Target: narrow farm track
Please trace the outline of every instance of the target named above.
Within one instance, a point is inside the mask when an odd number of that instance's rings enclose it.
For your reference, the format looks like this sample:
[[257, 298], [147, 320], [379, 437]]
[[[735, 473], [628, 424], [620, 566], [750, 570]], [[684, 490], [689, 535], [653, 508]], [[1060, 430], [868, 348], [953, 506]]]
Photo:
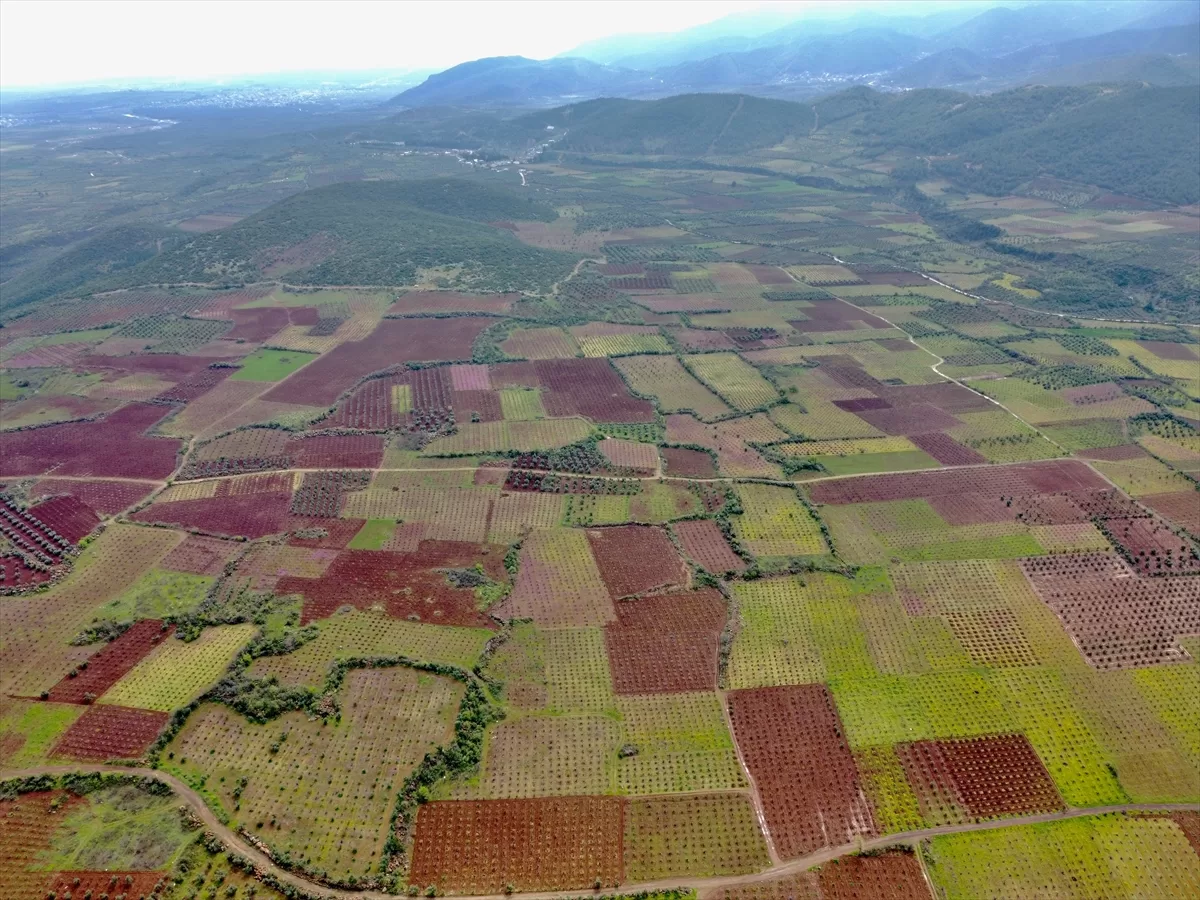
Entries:
[[148, 485], [166, 485], [166, 479], [141, 478], [114, 476], [105, 475], [101, 476], [79, 476], [61, 475], [51, 472], [46, 474], [30, 476], [20, 476], [20, 479], [30, 478], [47, 480], [91, 482], [97, 481], [130, 483]]
[[586, 257], [578, 261], [568, 276], [560, 281], [553, 284], [551, 288], [551, 294], [558, 297], [560, 286], [564, 283], [575, 277], [580, 271], [584, 265], [590, 262], [593, 263], [604, 264], [606, 260], [602, 257]]
[[[1149, 804], [1130, 803], [936, 827], [888, 835], [827, 848], [770, 867], [749, 875], [696, 878], [674, 878], [620, 885], [623, 893], [670, 889], [686, 886], [702, 891], [754, 884], [800, 873], [845, 855], [901, 844], [915, 845], [924, 840], [942, 835], [986, 831], [1001, 828], [1116, 813], [1162, 813], [1200, 811], [1200, 804], [1175, 803]], [[223, 823], [192, 788], [173, 776], [158, 770], [110, 765], [93, 766], [51, 766], [0, 772], [0, 780], [51, 775], [102, 773], [151, 778], [170, 787], [210, 832], [217, 836], [228, 848], [250, 860], [264, 872], [271, 872], [282, 881], [320, 896], [339, 899], [386, 900], [396, 895], [372, 891], [347, 891], [323, 886], [280, 868], [268, 857]], [[577, 890], [522, 893], [521, 897], [531, 900], [558, 900], [581, 897], [583, 888]], [[463, 896], [461, 900], [506, 900], [507, 894]]]
[[[939, 361], [930, 366], [931, 370], [940, 377], [970, 391], [986, 400], [1024, 424], [1061, 451], [1070, 455], [1067, 450], [1034, 425], [1019, 416], [1001, 402], [973, 388], [969, 384], [940, 371], [938, 367], [945, 364], [945, 359], [922, 345], [917, 339], [902, 328], [882, 315], [875, 313], [867, 313], [883, 320], [893, 327], [905, 333], [911, 343], [932, 356]], [[862, 307], [840, 297], [840, 301], [866, 313]]]
[[[1028, 460], [1008, 463], [973, 463], [929, 469], [921, 468], [832, 475], [826, 475], [797, 481], [743, 476], [723, 476], [708, 478], [689, 478], [667, 474], [643, 476], [583, 475], [577, 477], [601, 480], [628, 481], [668, 481], [682, 484], [695, 483], [735, 483], [752, 482], [787, 487], [793, 487], [826, 481], [866, 478], [884, 474], [888, 475], [979, 468], [1002, 468], [1006, 466], [1029, 465]], [[229, 480], [284, 473], [311, 473], [336, 471], [330, 468], [289, 468], [185, 480], [176, 483], [189, 484], [211, 481]], [[477, 471], [478, 466], [426, 468], [393, 468], [387, 467], [363, 470], [382, 473], [429, 473], [463, 471]], [[1079, 459], [1084, 463], [1090, 462], [1085, 459]]]

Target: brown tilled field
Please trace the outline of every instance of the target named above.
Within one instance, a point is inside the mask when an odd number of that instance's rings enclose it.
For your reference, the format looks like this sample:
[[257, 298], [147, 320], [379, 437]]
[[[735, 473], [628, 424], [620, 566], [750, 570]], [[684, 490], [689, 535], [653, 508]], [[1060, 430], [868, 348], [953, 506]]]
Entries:
[[428, 803], [421, 808], [417, 819], [409, 881], [417, 885], [436, 885], [439, 889], [462, 893], [496, 893], [511, 887], [522, 891], [583, 889], [598, 881], [603, 885], [618, 885], [624, 877], [623, 845], [625, 800], [614, 797], [565, 797], [530, 800], [459, 801]]
[[647, 694], [715, 690], [717, 686], [718, 643], [726, 620], [725, 601], [717, 591], [708, 589], [694, 592], [663, 595], [615, 603], [617, 621], [605, 626], [605, 639], [612, 672], [613, 686], [616, 694]]
[[875, 832], [875, 825], [832, 697], [823, 685], [813, 684], [731, 691], [727, 697], [736, 740], [760, 795], [775, 848], [783, 859], [799, 856], [822, 847], [838, 845]]

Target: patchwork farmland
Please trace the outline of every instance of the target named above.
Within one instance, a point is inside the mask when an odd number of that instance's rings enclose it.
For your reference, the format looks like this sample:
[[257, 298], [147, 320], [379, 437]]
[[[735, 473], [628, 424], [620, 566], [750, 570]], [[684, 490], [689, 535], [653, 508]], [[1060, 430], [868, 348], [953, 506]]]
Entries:
[[[501, 269], [528, 281], [486, 276], [487, 264], [396, 268], [397, 284], [221, 287], [175, 284], [63, 299], [4, 323], [0, 358], [0, 898], [386, 895], [635, 894], [673, 884], [658, 900], [1194, 895], [1199, 891], [1200, 407], [1194, 375], [1200, 344], [1195, 328], [1148, 322], [1132, 326], [1040, 314], [1021, 303], [1020, 255], [949, 241], [873, 187], [880, 177], [773, 176], [757, 161], [734, 170], [619, 166], [573, 157], [568, 165], [532, 162], [517, 211], [471, 223], [505, 249]], [[264, 279], [331, 256], [341, 240], [320, 232], [258, 257]], [[143, 856], [113, 830], [163, 826]], [[122, 764], [99, 788], [73, 775]]]

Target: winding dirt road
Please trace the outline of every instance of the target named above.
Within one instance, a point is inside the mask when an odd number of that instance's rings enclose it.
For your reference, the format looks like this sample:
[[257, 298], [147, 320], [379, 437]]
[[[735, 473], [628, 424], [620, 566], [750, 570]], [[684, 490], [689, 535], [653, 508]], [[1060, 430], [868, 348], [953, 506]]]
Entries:
[[[777, 864], [754, 874], [700, 878], [675, 878], [621, 885], [621, 890], [627, 893], [689, 887], [704, 891], [758, 883], [796, 874], [844, 855], [902, 844], [915, 845], [923, 840], [942, 835], [991, 830], [1016, 825], [1031, 824], [1113, 813], [1164, 813], [1200, 810], [1200, 804], [1135, 804], [1131, 803], [1084, 809], [1069, 809], [1062, 812], [1037, 814], [998, 820], [942, 826], [883, 836], [827, 848]], [[273, 861], [220, 821], [194, 790], [174, 776], [155, 769], [101, 765], [97, 766], [52, 766], [0, 772], [0, 780], [47, 775], [102, 773], [121, 774], [154, 779], [170, 787], [204, 825], [231, 850], [250, 860], [263, 871], [271, 872], [281, 881], [315, 894], [340, 900], [387, 900], [397, 895], [378, 892], [338, 890], [322, 886], [278, 867]], [[562, 900], [581, 897], [587, 891], [581, 890], [521, 893], [522, 900]], [[510, 900], [504, 894], [465, 896], [459, 900]]]

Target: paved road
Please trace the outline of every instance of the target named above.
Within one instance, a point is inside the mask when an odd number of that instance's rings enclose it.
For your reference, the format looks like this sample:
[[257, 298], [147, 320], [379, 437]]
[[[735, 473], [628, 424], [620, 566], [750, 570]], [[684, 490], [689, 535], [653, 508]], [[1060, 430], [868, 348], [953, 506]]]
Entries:
[[[1041, 823], [1101, 814], [1129, 812], [1162, 813], [1184, 811], [1200, 811], [1200, 804], [1165, 804], [1125, 804], [1030, 815], [999, 820], [948, 825], [883, 836], [823, 849], [748, 875], [699, 878], [673, 878], [621, 885], [622, 892], [631, 893], [689, 886], [704, 891], [757, 883], [799, 873], [847, 854], [901, 844], [913, 845], [934, 836], [990, 830], [1015, 825]], [[282, 881], [308, 891], [339, 900], [385, 900], [396, 896], [372, 891], [342, 891], [321, 886], [280, 868], [238, 834], [222, 823], [196, 792], [178, 778], [158, 770], [117, 766], [52, 766], [0, 772], [0, 780], [34, 776], [100, 772], [152, 778], [171, 787], [180, 799], [185, 802], [207, 829], [220, 838], [228, 848], [249, 859], [262, 870], [271, 872]], [[521, 893], [522, 900], [558, 900], [581, 897], [582, 889], [570, 891]], [[464, 900], [506, 900], [503, 894], [460, 898]]]

